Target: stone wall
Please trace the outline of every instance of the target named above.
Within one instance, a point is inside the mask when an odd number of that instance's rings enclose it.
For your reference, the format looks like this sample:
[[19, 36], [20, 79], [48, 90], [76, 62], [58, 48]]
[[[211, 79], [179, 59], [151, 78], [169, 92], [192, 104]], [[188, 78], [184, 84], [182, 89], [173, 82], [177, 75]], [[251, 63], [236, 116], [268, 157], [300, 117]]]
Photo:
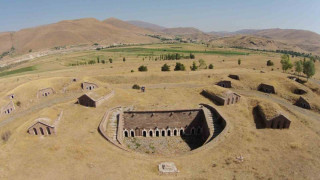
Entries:
[[44, 88], [46, 89], [42, 89], [38, 91], [37, 96], [38, 98], [45, 97], [49, 96], [55, 93], [56, 92], [52, 89], [54, 88]]

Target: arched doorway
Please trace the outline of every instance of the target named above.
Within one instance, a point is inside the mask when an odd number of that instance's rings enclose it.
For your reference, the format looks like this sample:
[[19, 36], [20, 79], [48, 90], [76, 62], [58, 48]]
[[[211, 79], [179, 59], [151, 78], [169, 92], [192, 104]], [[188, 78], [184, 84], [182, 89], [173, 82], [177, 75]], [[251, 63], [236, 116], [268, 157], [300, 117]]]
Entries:
[[48, 135], [51, 135], [51, 132], [49, 127], [47, 127], [47, 131]]
[[44, 132], [41, 126], [40, 128], [39, 128], [42, 135], [44, 135]]
[[173, 134], [175, 136], [177, 136], [177, 131], [178, 130], [174, 129]]
[[34, 134], [37, 135], [38, 135], [36, 128], [33, 128]]
[[184, 133], [183, 129], [180, 129], [180, 135], [181, 137]]
[[160, 135], [160, 133], [157, 129], [156, 131], [155, 134], [156, 132], [156, 137], [159, 137]]
[[164, 138], [165, 134], [165, 130], [162, 130], [162, 135]]
[[127, 137], [128, 137], [128, 131], [124, 131], [124, 136]]
[[197, 134], [201, 134], [201, 129], [202, 128], [198, 127], [197, 132]]
[[135, 137], [134, 131], [130, 131], [130, 133], [131, 137]]
[[170, 128], [167, 132], [167, 136], [171, 136], [171, 131]]
[[149, 136], [152, 137], [153, 137], [153, 131], [151, 129], [149, 132]]
[[147, 133], [146, 131], [143, 131], [143, 137], [146, 137]]
[[194, 135], [195, 135], [195, 129], [193, 127], [191, 130], [191, 134]]

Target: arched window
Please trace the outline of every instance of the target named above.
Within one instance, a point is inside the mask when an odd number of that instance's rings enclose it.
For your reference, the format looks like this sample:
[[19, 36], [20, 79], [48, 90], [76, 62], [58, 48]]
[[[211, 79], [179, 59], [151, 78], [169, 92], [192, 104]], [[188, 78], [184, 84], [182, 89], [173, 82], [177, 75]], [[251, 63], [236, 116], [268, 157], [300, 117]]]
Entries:
[[128, 131], [125, 130], [124, 132], [124, 136], [127, 137], [128, 137]]
[[44, 131], [43, 131], [42, 127], [40, 127], [40, 131], [42, 135], [44, 135]]
[[131, 137], [135, 137], [134, 131], [132, 129], [130, 132]]
[[155, 134], [156, 132], [156, 137], [159, 137], [160, 135], [160, 134], [159, 130], [156, 130]]
[[34, 134], [37, 135], [38, 135], [36, 128], [33, 128]]
[[153, 137], [153, 131], [151, 129], [149, 132], [149, 136], [152, 137]]
[[47, 130], [48, 135], [51, 135], [51, 132], [49, 127], [46, 128]]
[[144, 129], [143, 133], [143, 137], [146, 137], [147, 135], [147, 133]]
[[171, 136], [171, 131], [172, 130], [168, 129], [167, 134], [167, 136]]
[[165, 134], [165, 130], [162, 130], [162, 135], [164, 138]]
[[177, 130], [175, 128], [173, 131], [173, 135], [176, 136], [177, 136]]

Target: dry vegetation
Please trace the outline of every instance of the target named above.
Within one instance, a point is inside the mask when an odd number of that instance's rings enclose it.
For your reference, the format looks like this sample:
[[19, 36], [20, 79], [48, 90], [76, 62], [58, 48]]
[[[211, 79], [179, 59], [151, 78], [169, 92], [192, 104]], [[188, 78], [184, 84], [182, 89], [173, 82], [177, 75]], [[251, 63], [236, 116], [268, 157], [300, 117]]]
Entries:
[[[0, 78], [1, 107], [8, 94], [13, 93], [17, 95], [15, 101], [21, 101], [21, 106], [13, 114], [0, 116], [0, 134], [11, 133], [0, 144], [0, 179], [159, 179], [167, 179], [168, 177], [158, 176], [157, 165], [164, 161], [173, 161], [180, 172], [176, 178], [183, 179], [319, 179], [320, 159], [320, 116], [317, 109], [307, 110], [292, 105], [294, 99], [299, 97], [291, 91], [298, 86], [307, 90], [307, 96], [315, 107], [319, 107], [319, 93], [310, 88], [319, 88], [319, 72], [307, 84], [302, 85], [287, 78], [288, 74], [281, 72], [279, 54], [236, 50], [242, 52], [248, 52], [248, 55], [228, 55], [201, 53], [195, 53], [197, 59], [167, 60], [149, 60], [150, 52], [126, 52], [88, 51], [46, 56], [20, 65], [13, 69], [34, 66], [38, 68], [33, 71], [7, 75]], [[214, 104], [199, 93], [204, 89], [214, 90], [213, 84], [221, 80], [232, 80], [232, 90], [242, 95], [240, 103], [225, 107], [215, 106], [227, 120], [228, 126], [220, 137], [206, 145], [188, 153], [175, 156], [150, 155], [132, 152], [128, 153], [108, 143], [97, 131], [97, 127], [107, 109], [118, 106], [132, 106], [137, 110], [176, 109], [197, 108], [200, 103]], [[288, 130], [265, 129], [256, 129], [252, 112], [253, 108], [262, 101], [272, 102], [267, 106], [280, 107], [287, 114], [292, 122]], [[83, 93], [79, 86], [82, 81], [94, 82], [101, 86], [115, 90], [115, 96], [97, 108], [88, 108], [75, 104], [77, 98]], [[43, 117], [54, 119], [63, 108], [64, 114], [59, 124], [57, 134], [47, 137], [31, 136], [25, 132], [36, 118]], [[208, 64], [214, 64], [214, 69], [192, 71], [188, 68], [184, 71], [161, 72], [161, 66], [166, 62], [173, 70], [176, 62], [181, 62], [187, 67], [201, 58]], [[182, 44], [162, 45], [152, 45], [138, 46], [145, 48], [183, 49], [187, 51], [222, 50], [194, 44]], [[98, 56], [103, 59], [113, 58], [113, 63], [76, 66], [69, 66], [71, 62], [96, 60]], [[267, 95], [255, 90], [261, 82], [274, 85], [276, 90], [276, 95]], [[57, 93], [45, 99], [36, 99], [37, 90], [52, 86]], [[145, 94], [131, 88], [134, 83], [147, 88]], [[141, 65], [148, 66], [148, 72], [138, 72], [137, 68]], [[229, 79], [228, 74], [239, 74], [240, 81]], [[267, 67], [265, 62], [270, 59], [275, 63], [274, 67]], [[241, 155], [245, 158], [241, 163], [235, 158]], [[243, 59], [241, 65], [236, 64], [239, 58]], [[78, 78], [77, 82], [71, 83], [72, 78]], [[320, 72], [319, 61], [315, 66]], [[236, 51], [233, 49], [221, 49], [225, 51]], [[162, 53], [155, 51], [154, 56]], [[293, 57], [293, 61], [301, 59]], [[126, 57], [126, 63], [121, 60]]]

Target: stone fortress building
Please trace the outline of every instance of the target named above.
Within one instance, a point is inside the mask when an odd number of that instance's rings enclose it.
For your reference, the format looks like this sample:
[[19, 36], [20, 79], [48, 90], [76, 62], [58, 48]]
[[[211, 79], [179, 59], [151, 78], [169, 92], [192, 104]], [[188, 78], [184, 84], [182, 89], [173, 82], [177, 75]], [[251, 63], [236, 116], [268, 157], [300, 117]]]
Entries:
[[38, 91], [37, 96], [38, 98], [45, 97], [49, 96], [55, 93], [54, 89], [50, 87], [48, 88], [42, 89]]

